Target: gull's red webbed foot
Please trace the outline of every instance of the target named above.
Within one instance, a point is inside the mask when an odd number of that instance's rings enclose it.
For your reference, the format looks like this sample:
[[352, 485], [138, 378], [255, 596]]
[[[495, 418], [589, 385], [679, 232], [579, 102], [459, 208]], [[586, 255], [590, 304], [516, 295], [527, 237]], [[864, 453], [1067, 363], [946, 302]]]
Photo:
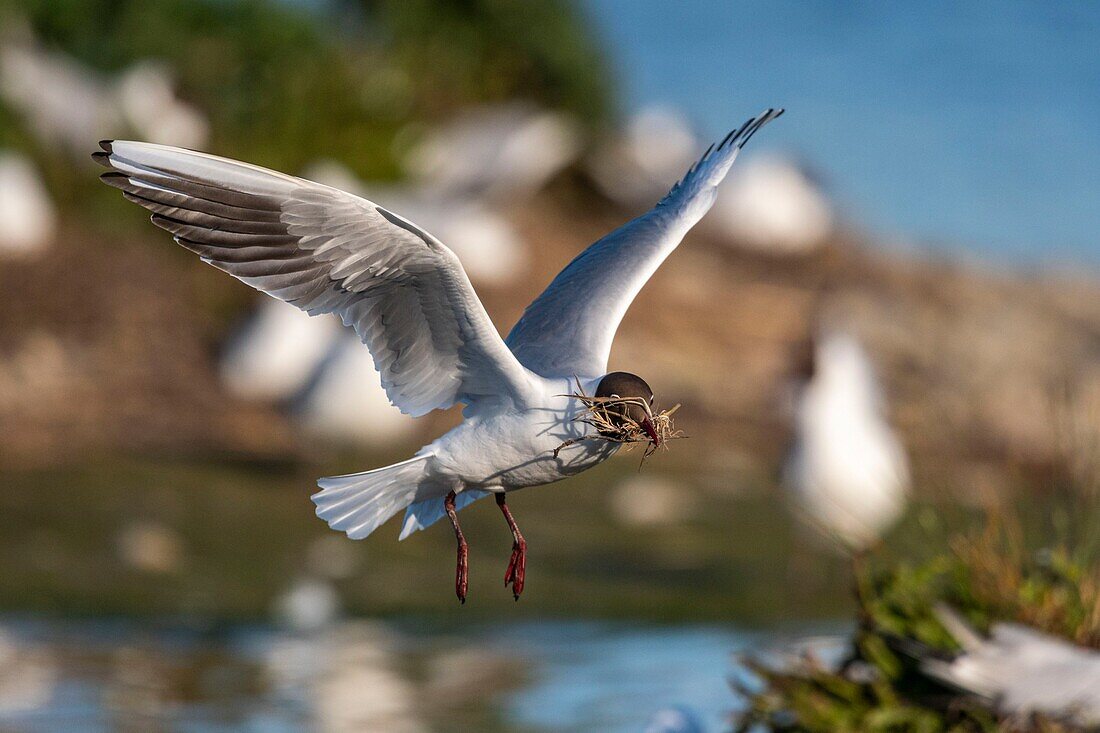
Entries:
[[461, 603], [465, 604], [468, 586], [468, 546], [458, 522], [455, 505], [456, 493], [452, 490], [446, 497], [444, 503], [446, 512], [452, 523], [457, 541], [456, 594]]
[[496, 501], [502, 512], [508, 524], [513, 536], [513, 545], [512, 554], [506, 570], [504, 581], [505, 586], [512, 585], [514, 599], [518, 600], [524, 588], [527, 546], [525, 541], [506, 504], [505, 493], [496, 493]]

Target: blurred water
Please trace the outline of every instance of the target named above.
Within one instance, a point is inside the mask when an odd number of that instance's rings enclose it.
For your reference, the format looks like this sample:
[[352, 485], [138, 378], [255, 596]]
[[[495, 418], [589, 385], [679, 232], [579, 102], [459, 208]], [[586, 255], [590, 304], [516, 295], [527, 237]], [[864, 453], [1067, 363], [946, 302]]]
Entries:
[[1087, 3], [958, 3], [938, 5], [856, 2], [738, 2], [700, 0], [686, 5], [655, 0], [590, 0], [585, 7], [609, 45], [629, 108], [661, 103], [685, 110], [712, 140], [766, 106], [786, 106], [788, 116], [768, 129], [762, 147], [791, 150], [822, 171], [857, 223], [869, 224], [879, 231], [1001, 261], [1027, 262], [1069, 259], [1100, 264], [1100, 138], [1100, 44], [1100, 5]]
[[737, 703], [727, 681], [740, 673], [732, 654], [777, 644], [777, 635], [714, 627], [653, 627], [585, 622], [540, 622], [478, 629], [454, 635], [430, 629], [371, 621], [347, 621], [315, 635], [294, 635], [269, 626], [236, 626], [212, 630], [124, 621], [48, 621], [10, 618], [0, 623], [0, 729], [26, 731], [174, 730], [207, 733], [218, 731], [376, 730], [380, 731], [507, 730], [534, 731], [639, 731], [656, 710], [675, 705], [691, 709], [713, 730], [719, 730]]

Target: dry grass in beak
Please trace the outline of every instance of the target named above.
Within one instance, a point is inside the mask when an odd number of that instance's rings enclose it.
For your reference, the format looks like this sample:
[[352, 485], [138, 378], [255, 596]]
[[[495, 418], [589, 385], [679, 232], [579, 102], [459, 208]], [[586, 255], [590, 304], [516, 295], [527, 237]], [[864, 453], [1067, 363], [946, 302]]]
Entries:
[[[687, 437], [673, 426], [672, 415], [681, 407], [679, 403], [667, 411], [654, 412], [650, 404], [642, 398], [596, 397], [586, 395], [577, 379], [577, 392], [562, 397], [571, 397], [581, 401], [585, 408], [574, 420], [584, 423], [596, 429], [596, 434], [568, 440], [556, 448], [553, 452], [555, 459], [563, 448], [583, 440], [594, 439], [625, 444], [629, 450], [633, 443], [646, 442], [647, 446], [642, 458], [643, 462], [660, 446], [667, 446], [668, 441]], [[612, 407], [631, 404], [636, 405], [643, 409], [658, 439], [655, 443], [642, 425], [630, 418], [625, 412], [611, 411]]]

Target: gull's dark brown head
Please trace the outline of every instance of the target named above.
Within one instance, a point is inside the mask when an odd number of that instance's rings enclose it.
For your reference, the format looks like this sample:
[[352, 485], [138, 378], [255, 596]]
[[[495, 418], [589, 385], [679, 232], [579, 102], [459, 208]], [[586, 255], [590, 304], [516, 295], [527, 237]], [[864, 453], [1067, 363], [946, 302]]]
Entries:
[[[612, 372], [603, 377], [596, 389], [595, 397], [631, 400], [639, 400], [651, 407], [654, 397], [652, 390], [644, 380], [633, 374], [625, 372]], [[661, 441], [652, 422], [650, 411], [636, 401], [608, 405], [606, 410], [613, 420], [622, 426], [628, 425], [627, 419], [642, 427], [655, 446], [659, 446]]]

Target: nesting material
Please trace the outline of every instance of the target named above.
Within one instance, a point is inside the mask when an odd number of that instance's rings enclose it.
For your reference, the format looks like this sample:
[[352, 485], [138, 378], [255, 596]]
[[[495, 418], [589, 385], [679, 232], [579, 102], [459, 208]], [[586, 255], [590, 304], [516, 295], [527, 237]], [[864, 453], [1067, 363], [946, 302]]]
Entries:
[[[643, 461], [655, 452], [659, 446], [667, 446], [669, 441], [686, 437], [681, 430], [676, 430], [671, 416], [681, 407], [679, 403], [668, 410], [655, 412], [650, 404], [642, 398], [596, 397], [586, 395], [578, 380], [576, 392], [565, 396], [577, 399], [584, 405], [584, 409], [574, 420], [590, 426], [596, 430], [596, 434], [585, 435], [581, 438], [567, 440], [554, 449], [553, 455], [556, 459], [563, 448], [584, 440], [593, 439], [625, 444], [628, 449], [635, 443], [647, 443], [642, 459]], [[639, 423], [629, 417], [626, 410], [616, 411], [612, 408], [632, 404], [641, 407], [649, 419], [660, 442], [654, 442]]]

